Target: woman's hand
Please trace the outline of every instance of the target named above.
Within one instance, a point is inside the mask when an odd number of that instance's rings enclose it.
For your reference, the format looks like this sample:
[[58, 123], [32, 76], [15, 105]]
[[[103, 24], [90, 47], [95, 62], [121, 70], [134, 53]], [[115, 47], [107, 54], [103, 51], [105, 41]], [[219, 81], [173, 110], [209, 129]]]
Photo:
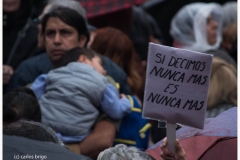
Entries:
[[176, 140], [175, 145], [175, 151], [176, 151], [175, 155], [170, 151], [167, 145], [168, 145], [167, 142], [167, 138], [165, 137], [162, 142], [161, 149], [162, 150], [161, 157], [164, 160], [186, 160], [186, 155], [184, 150], [181, 145], [180, 146], [179, 140]]

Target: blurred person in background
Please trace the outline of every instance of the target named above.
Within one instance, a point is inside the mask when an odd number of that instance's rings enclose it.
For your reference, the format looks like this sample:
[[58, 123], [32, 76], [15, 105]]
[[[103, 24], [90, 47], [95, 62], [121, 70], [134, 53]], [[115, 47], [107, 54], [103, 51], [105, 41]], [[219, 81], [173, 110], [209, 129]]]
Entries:
[[219, 4], [215, 3], [203, 3], [197, 2], [199, 3], [193, 3], [186, 5], [179, 10], [173, 18], [171, 22], [171, 27], [170, 32], [174, 40], [174, 47], [186, 49], [194, 51], [201, 52], [214, 55], [214, 56], [219, 57], [231, 64], [236, 68], [236, 63], [231, 56], [230, 56], [224, 51], [220, 48], [220, 44], [222, 39], [222, 33], [223, 13], [222, 8]]
[[[36, 2], [29, 0], [3, 0], [3, 78], [4, 92], [6, 91], [7, 85], [14, 71], [22, 61], [30, 57], [41, 53], [41, 49], [37, 48], [36, 43], [37, 45], [37, 38], [38, 30], [36, 26], [32, 22], [32, 18], [42, 10], [41, 5], [36, 6]], [[40, 7], [41, 8], [36, 8], [36, 7]]]
[[221, 45], [224, 50], [225, 48], [225, 50], [229, 55], [231, 50], [232, 49], [234, 44], [237, 39], [237, 22], [232, 22], [234, 23], [230, 24], [223, 29], [222, 34], [223, 39], [222, 40]]
[[230, 64], [220, 58], [216, 57], [214, 58], [213, 58], [211, 75], [210, 80], [210, 82], [208, 96], [207, 108], [205, 116], [207, 118], [211, 118], [215, 117], [226, 110], [227, 110], [235, 106], [237, 106], [237, 72], [235, 68]]
[[134, 49], [133, 45], [130, 39], [121, 31], [115, 28], [109, 27], [103, 27], [105, 28], [97, 29], [94, 34], [92, 43], [90, 44], [90, 48], [103, 55], [108, 57], [120, 67], [124, 70], [127, 75], [127, 81], [130, 87], [133, 94], [137, 95], [141, 87], [142, 83], [142, 79], [138, 72], [137, 71], [137, 67], [140, 67], [136, 64], [136, 60], [137, 56]]
[[233, 22], [237, 22], [237, 9], [238, 11], [237, 6], [238, 6], [237, 1], [231, 1], [227, 2], [222, 5], [224, 15], [223, 13], [223, 28], [224, 28], [230, 24], [235, 23]]
[[[219, 58], [214, 58], [212, 66], [212, 70], [211, 81], [209, 89], [208, 104], [206, 117], [214, 117], [220, 113], [236, 105], [237, 92], [236, 69], [236, 63], [231, 56], [224, 51], [220, 47], [222, 36], [223, 11], [221, 6], [216, 3], [192, 3], [185, 6], [179, 10], [172, 20], [170, 32], [174, 39], [174, 47], [176, 47], [196, 51], [211, 54]], [[229, 85], [229, 80], [231, 80], [231, 85]]]
[[222, 31], [223, 39], [221, 45], [232, 58], [237, 62], [237, 2], [235, 1], [229, 1], [231, 2], [226, 2], [223, 6], [224, 17], [223, 22], [223, 33]]

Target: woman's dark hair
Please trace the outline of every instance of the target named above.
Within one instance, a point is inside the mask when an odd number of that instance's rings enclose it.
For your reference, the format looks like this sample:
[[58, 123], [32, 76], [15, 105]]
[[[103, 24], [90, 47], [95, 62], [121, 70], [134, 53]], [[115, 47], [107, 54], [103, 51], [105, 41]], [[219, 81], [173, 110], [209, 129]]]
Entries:
[[87, 25], [85, 21], [84, 17], [83, 17], [78, 13], [74, 10], [69, 8], [63, 7], [59, 7], [53, 10], [49, 13], [44, 16], [42, 20], [42, 31], [43, 35], [44, 35], [46, 27], [47, 21], [52, 17], [58, 18], [64, 22], [65, 23], [73, 27], [77, 30], [79, 35], [79, 39], [80, 39], [80, 35], [82, 35], [86, 36], [87, 40], [85, 44], [85, 46], [86, 46], [89, 40], [89, 32], [87, 28]]
[[41, 122], [41, 113], [40, 106], [33, 91], [30, 89], [25, 87], [23, 88], [19, 88], [8, 93], [3, 96], [3, 122], [7, 122], [7, 123], [12, 122], [19, 121], [17, 120], [23, 119], [30, 120], [34, 121]]

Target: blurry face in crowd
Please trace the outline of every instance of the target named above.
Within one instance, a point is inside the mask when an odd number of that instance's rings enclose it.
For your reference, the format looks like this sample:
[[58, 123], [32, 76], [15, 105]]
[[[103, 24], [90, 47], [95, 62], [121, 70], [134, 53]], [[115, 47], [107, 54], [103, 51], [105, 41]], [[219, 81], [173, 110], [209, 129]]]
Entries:
[[98, 56], [94, 56], [91, 60], [86, 57], [83, 55], [84, 56], [83, 60], [81, 56], [80, 55], [80, 59], [79, 61], [87, 64], [91, 66], [100, 73], [100, 74], [105, 75], [107, 74], [103, 67], [101, 58]]
[[84, 36], [80, 36], [80, 38], [77, 31], [74, 27], [70, 26], [62, 21], [58, 18], [54, 17], [50, 17], [47, 22], [45, 31], [44, 36], [44, 41], [46, 50], [52, 62], [59, 60], [64, 53], [65, 55], [65, 52], [75, 47], [84, 47], [85, 41], [86, 43], [86, 37]]
[[207, 39], [209, 44], [212, 45], [216, 43], [217, 39], [217, 35], [218, 23], [214, 20], [213, 19], [211, 16], [212, 15], [208, 16], [207, 21], [206, 32], [207, 30]]
[[20, 7], [21, 3], [21, 0], [3, 0], [3, 11], [8, 12], [13, 12], [17, 11]]

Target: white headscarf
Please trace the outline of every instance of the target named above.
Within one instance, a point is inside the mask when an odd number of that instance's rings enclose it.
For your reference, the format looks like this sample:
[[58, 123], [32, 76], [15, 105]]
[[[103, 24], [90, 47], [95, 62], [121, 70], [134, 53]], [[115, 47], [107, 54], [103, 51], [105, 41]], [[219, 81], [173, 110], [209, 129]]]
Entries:
[[[221, 34], [223, 17], [223, 13], [222, 8], [219, 4], [215, 3], [193, 3], [187, 5], [180, 9], [177, 13], [173, 18], [171, 22], [171, 26], [170, 33], [172, 35], [173, 39], [179, 43], [180, 47], [186, 49], [195, 51], [202, 52], [209, 50], [217, 49], [219, 47], [221, 40]], [[207, 19], [210, 14], [214, 20], [218, 23], [217, 36], [217, 40], [215, 44], [211, 45], [208, 43], [207, 38], [206, 25], [207, 27]]]

